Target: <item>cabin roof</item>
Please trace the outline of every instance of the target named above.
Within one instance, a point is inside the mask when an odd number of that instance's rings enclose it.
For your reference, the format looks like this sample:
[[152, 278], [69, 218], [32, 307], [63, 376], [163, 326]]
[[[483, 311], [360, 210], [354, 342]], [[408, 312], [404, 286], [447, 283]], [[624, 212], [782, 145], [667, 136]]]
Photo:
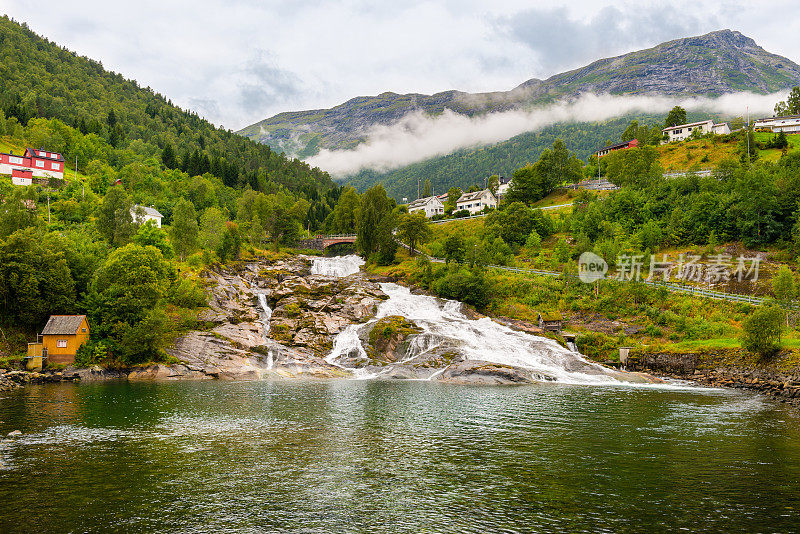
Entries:
[[76, 334], [86, 316], [84, 315], [51, 315], [41, 334], [43, 335], [72, 335]]

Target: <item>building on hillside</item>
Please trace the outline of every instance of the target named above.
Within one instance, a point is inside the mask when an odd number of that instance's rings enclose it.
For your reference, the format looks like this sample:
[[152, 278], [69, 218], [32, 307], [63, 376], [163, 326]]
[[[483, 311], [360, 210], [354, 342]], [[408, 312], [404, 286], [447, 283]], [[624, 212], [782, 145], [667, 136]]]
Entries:
[[512, 178], [504, 177], [501, 176], [499, 179], [499, 185], [497, 193], [497, 198], [503, 198], [507, 194], [510, 189], [512, 181]]
[[458, 200], [456, 204], [456, 211], [468, 210], [473, 215], [479, 213], [486, 207], [493, 208], [497, 208], [497, 200], [488, 189], [476, 192], [463, 194]]
[[37, 358], [46, 359], [49, 363], [58, 364], [69, 364], [74, 363], [75, 357], [79, 348], [88, 341], [90, 333], [88, 321], [85, 315], [52, 315], [49, 319], [42, 332], [40, 342], [28, 344], [28, 359]]
[[538, 320], [539, 328], [545, 331], [551, 331], [557, 333], [561, 332], [563, 324], [563, 318], [559, 311], [553, 312], [540, 312], [538, 315]]
[[444, 214], [444, 205], [437, 195], [419, 199], [412, 202], [408, 205], [408, 213], [423, 212], [428, 219], [436, 215], [440, 215]]
[[33, 179], [33, 171], [30, 169], [17, 168], [13, 168], [11, 173], [12, 179], [12, 183], [15, 185], [24, 186], [28, 186], [32, 185]]
[[623, 142], [604, 147], [599, 148], [593, 152], [598, 158], [609, 154], [614, 151], [621, 150], [638, 147], [638, 139], [634, 139], [632, 140]]
[[719, 135], [725, 135], [731, 132], [728, 123], [723, 123], [715, 124], [713, 120], [707, 120], [698, 122], [668, 127], [662, 130], [663, 135], [669, 138], [667, 142], [678, 141], [682, 141], [692, 135], [695, 131], [699, 131], [701, 135], [711, 133]]
[[14, 169], [31, 170], [33, 177], [55, 178], [64, 179], [64, 158], [60, 153], [49, 152], [42, 149], [36, 150], [27, 148], [24, 154], [20, 156], [12, 154], [0, 153], [0, 174], [12, 174]]
[[800, 133], [800, 115], [795, 115], [791, 116], [782, 116], [758, 119], [754, 123], [754, 129], [757, 130], [768, 131], [776, 133], [781, 132], [793, 134]]
[[163, 215], [154, 208], [138, 205], [134, 205], [131, 209], [131, 214], [135, 223], [140, 225], [145, 223], [150, 220], [154, 221], [155, 225], [159, 228], [161, 228]]

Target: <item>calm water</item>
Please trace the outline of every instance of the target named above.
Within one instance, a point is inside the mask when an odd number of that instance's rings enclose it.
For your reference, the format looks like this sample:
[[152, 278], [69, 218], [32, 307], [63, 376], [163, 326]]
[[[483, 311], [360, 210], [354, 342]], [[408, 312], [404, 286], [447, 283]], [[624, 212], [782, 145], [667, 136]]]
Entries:
[[642, 532], [667, 531], [800, 532], [800, 417], [769, 399], [737, 392], [692, 390], [674, 391], [588, 386], [469, 387], [415, 382], [336, 381], [332, 382], [231, 382], [56, 385], [33, 387], [0, 397], [0, 433], [20, 428], [26, 436], [12, 444], [0, 444], [0, 532], [60, 531], [197, 532]]

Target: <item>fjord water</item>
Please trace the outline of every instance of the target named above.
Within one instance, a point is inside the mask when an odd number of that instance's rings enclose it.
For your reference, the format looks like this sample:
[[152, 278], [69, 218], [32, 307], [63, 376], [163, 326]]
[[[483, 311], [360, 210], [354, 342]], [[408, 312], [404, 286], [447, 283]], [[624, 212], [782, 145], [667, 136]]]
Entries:
[[195, 532], [664, 532], [669, 531], [796, 532], [800, 507], [800, 417], [772, 399], [735, 391], [691, 389], [658, 390], [632, 387], [546, 384], [515, 387], [477, 387], [417, 381], [340, 381], [107, 383], [33, 386], [0, 396], [0, 433], [20, 428], [24, 437], [0, 446], [0, 532], [58, 531]]

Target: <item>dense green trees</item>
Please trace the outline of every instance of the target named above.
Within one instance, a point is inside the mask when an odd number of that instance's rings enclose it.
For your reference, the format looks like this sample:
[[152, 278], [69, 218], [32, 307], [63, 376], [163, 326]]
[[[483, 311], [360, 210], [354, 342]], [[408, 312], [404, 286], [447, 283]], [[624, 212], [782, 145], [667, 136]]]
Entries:
[[111, 187], [104, 197], [97, 211], [97, 229], [112, 246], [120, 246], [128, 243], [135, 230], [134, 219], [132, 214], [133, 202], [122, 187]]
[[508, 194], [509, 200], [529, 203], [537, 201], [550, 193], [560, 184], [577, 182], [582, 176], [582, 164], [575, 155], [570, 153], [562, 141], [558, 138], [553, 144], [552, 149], [548, 149], [542, 152], [538, 161], [533, 165], [520, 169], [514, 173], [511, 189]]
[[416, 254], [417, 245], [425, 242], [431, 237], [431, 231], [426, 217], [424, 213], [420, 211], [412, 214], [404, 214], [400, 219], [397, 230], [398, 236], [402, 239], [409, 245], [412, 256]]
[[786, 101], [782, 101], [777, 103], [774, 108], [775, 114], [779, 116], [794, 115], [800, 115], [800, 87], [796, 86], [791, 90]]
[[96, 273], [92, 286], [90, 312], [98, 335], [114, 340], [117, 358], [126, 363], [136, 363], [156, 357], [160, 352], [167, 319], [163, 309], [167, 293], [176, 280], [176, 275], [172, 266], [155, 247], [129, 244], [112, 252]]
[[61, 239], [33, 228], [27, 228], [16, 232], [0, 243], [0, 295], [3, 307], [3, 315], [28, 328], [33, 329], [43, 324], [51, 313], [72, 313], [76, 308], [76, 297], [75, 282], [72, 276]]
[[[3, 58], [3, 75], [0, 79], [0, 106], [4, 117], [2, 131], [19, 137], [19, 126], [28, 127], [27, 138], [35, 145], [61, 152], [70, 164], [77, 155], [82, 169], [93, 159], [108, 160], [113, 166], [124, 165], [136, 158], [155, 158], [168, 169], [179, 169], [193, 176], [211, 173], [233, 188], [248, 185], [264, 192], [270, 182], [297, 192], [304, 190], [327, 191], [334, 186], [328, 175], [297, 160], [292, 160], [244, 137], [201, 119], [196, 113], [182, 110], [160, 95], [105, 69], [96, 61], [79, 56], [40, 37], [30, 30], [3, 16], [0, 20], [0, 54]], [[40, 119], [57, 119], [41, 124]]]
[[501, 238], [505, 243], [520, 246], [525, 243], [532, 231], [536, 232], [539, 237], [549, 237], [554, 231], [551, 219], [542, 213], [542, 211], [529, 208], [520, 202], [513, 202], [502, 209], [491, 212], [486, 218], [486, 228], [489, 233]]

